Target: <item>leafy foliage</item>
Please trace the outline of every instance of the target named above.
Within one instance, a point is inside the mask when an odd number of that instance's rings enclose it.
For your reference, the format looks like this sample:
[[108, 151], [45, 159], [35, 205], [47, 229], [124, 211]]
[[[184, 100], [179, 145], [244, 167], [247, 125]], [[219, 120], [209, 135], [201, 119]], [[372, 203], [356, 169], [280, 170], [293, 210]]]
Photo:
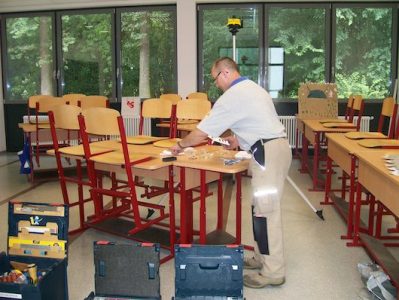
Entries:
[[[335, 10], [336, 14], [336, 25], [335, 48], [335, 79], [340, 97], [346, 97], [353, 93], [360, 93], [365, 98], [383, 98], [389, 93], [391, 82], [392, 15], [393, 11], [389, 8], [340, 8]], [[296, 98], [300, 83], [309, 81], [318, 82], [326, 82], [326, 73], [333, 73], [326, 64], [327, 46], [325, 42], [331, 38], [326, 33], [326, 17], [327, 11], [323, 8], [305, 8], [271, 7], [267, 9], [267, 39], [268, 47], [280, 47], [284, 49], [284, 70], [283, 89], [278, 93], [278, 98]], [[204, 74], [209, 73], [212, 62], [220, 56], [221, 49], [232, 48], [231, 37], [226, 28], [227, 17], [234, 15], [244, 17], [244, 27], [237, 35], [237, 48], [239, 52], [241, 47], [250, 47], [254, 49], [251, 60], [255, 60], [260, 66], [259, 55], [260, 39], [257, 29], [259, 25], [258, 19], [259, 7], [250, 5], [244, 8], [209, 8], [203, 9], [203, 42]], [[258, 81], [260, 70], [258, 66], [249, 67], [238, 60], [242, 75]], [[209, 85], [209, 95], [215, 100], [219, 95], [213, 86], [210, 76], [205, 74], [203, 79], [205, 90]]]

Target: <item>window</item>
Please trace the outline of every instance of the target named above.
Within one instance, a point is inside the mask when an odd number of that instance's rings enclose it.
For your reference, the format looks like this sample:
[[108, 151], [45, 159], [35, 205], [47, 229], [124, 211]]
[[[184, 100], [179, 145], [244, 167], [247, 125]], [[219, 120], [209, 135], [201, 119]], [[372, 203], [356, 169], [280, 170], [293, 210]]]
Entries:
[[336, 8], [335, 13], [335, 24], [336, 28], [335, 41], [335, 82], [337, 82], [339, 98], [347, 97], [351, 94], [359, 94], [366, 98], [374, 99], [379, 98], [383, 98], [389, 95], [391, 88], [392, 66], [392, 28], [393, 10], [390, 8], [364, 8], [354, 7], [352, 8]]
[[176, 32], [176, 24], [175, 7], [165, 8], [139, 9], [131, 11], [122, 11], [120, 17], [121, 31], [120, 35], [121, 61], [121, 74], [120, 83], [122, 96], [139, 96], [143, 98], [157, 97], [163, 93], [177, 93]]
[[80, 10], [25, 14], [2, 14], [1, 23], [4, 98], [6, 102], [14, 103], [27, 100], [29, 96], [39, 94], [61, 95], [71, 93], [83, 93], [89, 95], [104, 95], [111, 99], [119, 99], [123, 96], [140, 96], [144, 98], [155, 97], [163, 93], [177, 93], [176, 15], [176, 5], [166, 6], [144, 6], [120, 9], [102, 9]]
[[228, 19], [234, 16], [241, 19], [244, 26], [236, 35], [236, 46], [237, 56], [236, 61], [240, 68], [241, 74], [257, 82], [260, 78], [260, 49], [259, 45], [260, 41], [259, 24], [259, 9], [257, 5], [235, 6], [226, 5], [222, 7], [218, 6], [202, 6], [199, 12], [200, 16], [200, 30], [202, 34], [200, 45], [200, 59], [198, 71], [200, 76], [199, 90], [206, 91], [211, 99], [216, 100], [221, 93], [214, 85], [210, 72], [212, 64], [216, 59], [222, 56], [228, 56], [232, 57], [233, 42], [233, 38], [227, 26]]
[[[298, 90], [300, 83], [309, 81], [314, 82], [322, 82], [326, 81], [325, 75], [326, 73], [326, 12], [324, 8], [306, 8], [270, 7], [267, 11], [268, 16], [267, 37], [267, 41], [269, 53], [267, 70], [268, 77], [266, 89], [270, 91], [273, 98], [297, 98]], [[275, 58], [282, 63], [274, 63]]]
[[62, 39], [61, 44], [62, 67], [61, 94], [76, 93], [82, 93], [88, 95], [103, 95], [109, 97], [113, 97], [113, 81], [114, 69], [112, 49], [113, 49], [113, 31], [112, 20], [113, 14], [109, 12], [97, 12], [88, 14], [63, 14], [61, 17]]
[[275, 99], [296, 99], [299, 86], [304, 82], [337, 82], [339, 98], [346, 98], [351, 94], [360, 94], [366, 99], [381, 99], [393, 93], [393, 80], [397, 73], [397, 43], [398, 6], [393, 4], [374, 4], [370, 3], [358, 4], [293, 4], [269, 3], [261, 5], [198, 5], [199, 49], [198, 68], [199, 72], [198, 87], [210, 94], [215, 100], [220, 94], [212, 84], [209, 74], [211, 63], [218, 57], [224, 55], [231, 56], [232, 38], [226, 27], [227, 18], [233, 15], [244, 18], [243, 27], [237, 35], [237, 50], [246, 61], [238, 60], [243, 76], [247, 76], [265, 87]]
[[55, 82], [53, 78], [54, 62], [53, 56], [54, 40], [52, 35], [53, 29], [53, 17], [50, 15], [24, 15], [20, 16], [11, 16], [3, 19], [3, 27], [6, 33], [2, 35], [5, 37], [5, 50], [1, 51], [5, 53], [4, 64], [4, 78], [5, 82], [4, 97], [9, 101], [27, 100], [29, 96], [36, 94], [47, 94], [51, 95], [55, 93]]

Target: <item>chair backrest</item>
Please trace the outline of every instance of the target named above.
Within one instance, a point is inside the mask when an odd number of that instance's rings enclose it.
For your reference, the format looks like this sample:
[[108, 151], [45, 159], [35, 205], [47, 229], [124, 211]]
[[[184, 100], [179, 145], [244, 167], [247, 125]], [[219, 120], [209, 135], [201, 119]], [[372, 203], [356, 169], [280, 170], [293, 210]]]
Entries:
[[40, 98], [36, 103], [36, 112], [39, 113], [47, 113], [55, 107], [61, 105], [66, 104], [66, 100], [60, 97], [47, 97], [45, 98]]
[[186, 98], [189, 99], [195, 98], [198, 99], [209, 100], [208, 95], [206, 93], [202, 92], [193, 92], [189, 94], [188, 94]]
[[148, 99], [144, 101], [143, 100], [141, 114], [144, 118], [170, 118], [172, 115], [172, 106], [173, 106], [172, 102], [168, 101], [160, 101], [160, 99], [156, 98], [151, 98], [153, 99]]
[[353, 122], [355, 116], [357, 116], [356, 129], [358, 132], [360, 129], [361, 120], [364, 110], [364, 104], [363, 97], [360, 95], [353, 95], [353, 103], [352, 108], [349, 115], [349, 122]]
[[109, 107], [109, 101], [107, 98], [107, 97], [99, 95], [89, 95], [91, 96], [87, 96], [81, 97], [78, 101], [77, 105], [81, 107], [83, 109], [87, 109], [93, 107]]
[[72, 93], [70, 94], [66, 94], [61, 97], [64, 99], [70, 104], [78, 106], [78, 101], [82, 98], [86, 96], [84, 94], [76, 93]]
[[28, 108], [32, 109], [36, 109], [36, 103], [41, 99], [49, 99], [54, 97], [50, 95], [32, 95], [34, 96], [30, 96], [28, 100]]
[[353, 107], [354, 97], [353, 95], [350, 95], [348, 98], [347, 104], [345, 112], [345, 120], [349, 120], [349, 117], [351, 113]]
[[61, 163], [58, 156], [59, 155], [58, 150], [60, 147], [60, 140], [64, 146], [70, 145], [71, 139], [79, 139], [79, 128], [78, 117], [81, 113], [81, 108], [77, 106], [71, 105], [63, 104], [55, 106], [48, 112], [49, 118], [51, 135], [54, 149], [55, 149], [57, 158], [57, 164], [58, 168], [62, 167]]
[[177, 104], [176, 113], [176, 117], [179, 119], [184, 119], [201, 120], [208, 114], [211, 109], [211, 102], [196, 98], [192, 98], [192, 99], [183, 100]]
[[395, 124], [397, 112], [398, 107], [393, 97], [388, 97], [383, 100], [382, 108], [381, 109], [381, 113], [379, 117], [377, 130], [378, 132], [382, 132], [384, 127], [385, 121], [386, 119], [390, 120], [390, 123], [388, 131], [388, 136], [389, 138], [393, 138], [395, 133]]
[[161, 100], [168, 100], [172, 102], [172, 104], [176, 104], [175, 105], [180, 101], [182, 100], [181, 96], [177, 94], [162, 94], [160, 97]]
[[89, 108], [82, 111], [82, 114], [84, 118], [85, 130], [86, 134], [105, 136], [115, 135], [119, 135], [119, 130], [118, 123], [117, 119], [120, 115], [119, 111], [113, 109], [100, 107], [92, 107], [94, 108]]
[[54, 126], [56, 129], [73, 130], [79, 130], [78, 116], [81, 114], [82, 110], [79, 106], [71, 105], [64, 104], [53, 107], [51, 111], [49, 111], [50, 123], [54, 121]]
[[144, 118], [153, 118], [166, 119], [169, 124], [170, 128], [169, 133], [169, 137], [173, 137], [173, 131], [172, 127], [174, 123], [175, 117], [175, 110], [176, 106], [170, 101], [163, 101], [157, 98], [151, 98], [153, 99], [148, 99], [142, 102], [140, 118], [139, 129], [139, 135], [143, 134], [144, 122]]

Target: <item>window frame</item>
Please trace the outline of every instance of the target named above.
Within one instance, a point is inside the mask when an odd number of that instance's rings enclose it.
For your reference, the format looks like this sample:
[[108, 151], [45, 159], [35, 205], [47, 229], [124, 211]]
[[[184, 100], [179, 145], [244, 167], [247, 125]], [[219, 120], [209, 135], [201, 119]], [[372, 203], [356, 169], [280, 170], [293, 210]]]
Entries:
[[[390, 70], [391, 76], [390, 81], [391, 85], [390, 89], [390, 93], [393, 94], [395, 82], [395, 78], [397, 78], [398, 70], [398, 51], [398, 23], [399, 5], [390, 3], [333, 3], [331, 9], [331, 23], [332, 29], [331, 38], [332, 42], [331, 49], [332, 55], [330, 73], [331, 71], [331, 79], [335, 81], [335, 74], [336, 52], [336, 12], [337, 8], [392, 8], [392, 14], [391, 49], [391, 63]], [[374, 99], [372, 101], [377, 101], [383, 99]], [[363, 100], [370, 100], [368, 97]]]
[[[262, 47], [263, 37], [264, 37], [263, 30], [264, 26], [261, 26], [263, 21], [263, 5], [260, 3], [239, 3], [235, 4], [197, 4], [197, 53], [199, 54], [197, 60], [197, 90], [202, 91], [205, 84], [204, 80], [205, 76], [205, 72], [210, 72], [210, 70], [204, 70], [203, 67], [204, 63], [203, 56], [203, 36], [204, 32], [203, 27], [204, 16], [203, 11], [206, 9], [220, 9], [227, 8], [231, 9], [250, 8], [254, 8], [258, 9], [259, 13], [258, 17], [259, 19], [260, 27], [258, 31], [258, 40], [259, 58], [258, 62], [259, 64], [258, 83], [261, 84], [263, 70], [264, 48]], [[226, 16], [226, 22], [227, 18], [230, 16]], [[227, 27], [226, 25], [226, 30], [228, 30]]]
[[107, 13], [111, 14], [111, 43], [110, 47], [111, 51], [112, 67], [112, 90], [111, 97], [108, 99], [112, 102], [117, 101], [116, 86], [116, 70], [115, 47], [116, 40], [115, 35], [115, 8], [102, 8], [98, 9], [90, 9], [68, 10], [56, 11], [56, 24], [57, 48], [57, 69], [56, 73], [57, 81], [57, 87], [58, 95], [62, 96], [63, 92], [63, 86], [65, 78], [65, 75], [63, 71], [63, 61], [62, 38], [63, 34], [62, 29], [62, 17], [66, 15], [85, 15], [102, 14]]
[[[391, 87], [390, 89], [391, 95], [394, 91], [395, 78], [399, 76], [398, 63], [398, 51], [399, 30], [398, 26], [399, 10], [399, 4], [395, 3], [380, 3], [374, 2], [352, 3], [337, 3], [333, 2], [313, 3], [279, 3], [257, 2], [256, 3], [218, 4], [197, 4], [197, 50], [198, 54], [197, 63], [197, 89], [199, 90], [204, 87], [204, 82], [205, 74], [202, 67], [204, 63], [203, 58], [203, 22], [204, 10], [218, 8], [218, 9], [229, 8], [245, 8], [255, 4], [259, 11], [259, 34], [262, 34], [259, 38], [259, 75], [258, 82], [262, 87], [266, 88], [268, 84], [268, 72], [267, 74], [268, 61], [267, 50], [269, 46], [268, 36], [269, 28], [269, 9], [278, 7], [291, 9], [300, 8], [325, 8], [325, 45], [326, 49], [325, 54], [325, 70], [324, 75], [326, 82], [335, 82], [336, 40], [336, 27], [335, 25], [337, 8], [392, 8], [391, 57], [390, 71], [391, 75], [390, 81]], [[273, 98], [274, 101], [280, 103], [297, 101], [297, 98]], [[375, 99], [374, 102], [381, 99]]]
[[[178, 71], [177, 62], [178, 58], [177, 39], [177, 16], [176, 5], [153, 5], [149, 6], [134, 6], [130, 7], [116, 8], [115, 19], [115, 32], [116, 40], [115, 44], [116, 72], [116, 90], [118, 97], [118, 102], [120, 102], [122, 98], [123, 84], [122, 59], [121, 55], [122, 53], [121, 36], [122, 29], [121, 27], [122, 23], [121, 14], [129, 12], [144, 12], [161, 11], [173, 12], [172, 16], [175, 24], [174, 30], [175, 40], [175, 56], [174, 58], [175, 62], [174, 66], [173, 66], [176, 78], [175, 88], [177, 94], [178, 84]], [[156, 97], [153, 94], [152, 97]]]
[[7, 32], [6, 23], [7, 19], [14, 18], [23, 18], [36, 17], [47, 16], [51, 18], [52, 34], [51, 33], [52, 43], [52, 48], [53, 68], [52, 73], [53, 89], [53, 93], [56, 97], [58, 89], [57, 87], [56, 72], [57, 68], [56, 49], [56, 34], [55, 29], [56, 25], [55, 18], [55, 12], [43, 12], [42, 11], [38, 12], [14, 13], [1, 14], [0, 22], [1, 30], [1, 50], [2, 74], [3, 104], [16, 104], [27, 103], [28, 99], [9, 100], [7, 87], [9, 82], [9, 78], [8, 65], [9, 64], [7, 52], [8, 52], [7, 37]]

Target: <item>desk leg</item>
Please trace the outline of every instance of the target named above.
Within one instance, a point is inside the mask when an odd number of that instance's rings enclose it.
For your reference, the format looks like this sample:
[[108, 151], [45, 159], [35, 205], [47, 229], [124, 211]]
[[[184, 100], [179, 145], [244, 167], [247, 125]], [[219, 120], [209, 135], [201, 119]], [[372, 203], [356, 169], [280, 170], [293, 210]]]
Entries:
[[236, 177], [236, 244], [241, 244], [241, 227], [242, 209], [241, 184], [242, 174], [237, 172]]
[[200, 170], [200, 244], [206, 244], [206, 194], [206, 171], [204, 170]]
[[83, 184], [83, 179], [81, 161], [82, 160], [76, 159], [77, 169], [77, 177], [78, 183], [77, 181], [78, 187], [78, 193], [79, 209], [80, 225], [80, 229], [83, 229], [85, 226], [85, 210], [84, 206], [85, 202], [84, 203]]
[[351, 161], [350, 182], [349, 198], [348, 209], [347, 230], [347, 234], [346, 236], [342, 236], [341, 238], [346, 239], [352, 239], [353, 237], [353, 229], [354, 225], [353, 224], [354, 220], [355, 198], [355, 183], [356, 161], [356, 157], [353, 155], [351, 155]]
[[349, 243], [346, 244], [349, 246], [361, 246], [361, 242], [359, 237], [360, 223], [361, 200], [361, 196], [362, 186], [359, 181], [358, 183], [357, 181], [356, 200], [355, 207], [355, 211], [353, 223], [354, 223], [353, 228], [353, 242]]
[[313, 185], [313, 191], [317, 191], [317, 181], [319, 165], [320, 145], [320, 136], [319, 132], [315, 132], [314, 135], [314, 142], [313, 146], [314, 146], [313, 166], [313, 179], [312, 177]]
[[170, 236], [170, 250], [171, 256], [174, 256], [174, 248], [176, 235], [175, 224], [175, 213], [174, 192], [175, 194], [174, 187], [174, 178], [173, 165], [170, 165], [169, 168], [169, 208]]
[[328, 155], [327, 160], [327, 165], [326, 176], [325, 189], [325, 193], [324, 202], [320, 202], [320, 204], [329, 204], [333, 203], [329, 201], [329, 195], [331, 190], [331, 186], [332, 168], [332, 160]]
[[301, 167], [300, 172], [303, 173], [307, 172], [308, 170], [308, 151], [309, 143], [306, 137], [305, 136], [304, 132], [302, 132], [302, 148], [301, 163]]
[[180, 243], [185, 244], [189, 243], [190, 242], [188, 238], [187, 213], [187, 194], [185, 180], [185, 169], [184, 167], [180, 167]]
[[223, 213], [224, 209], [223, 202], [223, 174], [221, 173], [219, 174], [218, 187], [218, 213], [217, 226], [217, 230], [222, 230], [223, 228]]

